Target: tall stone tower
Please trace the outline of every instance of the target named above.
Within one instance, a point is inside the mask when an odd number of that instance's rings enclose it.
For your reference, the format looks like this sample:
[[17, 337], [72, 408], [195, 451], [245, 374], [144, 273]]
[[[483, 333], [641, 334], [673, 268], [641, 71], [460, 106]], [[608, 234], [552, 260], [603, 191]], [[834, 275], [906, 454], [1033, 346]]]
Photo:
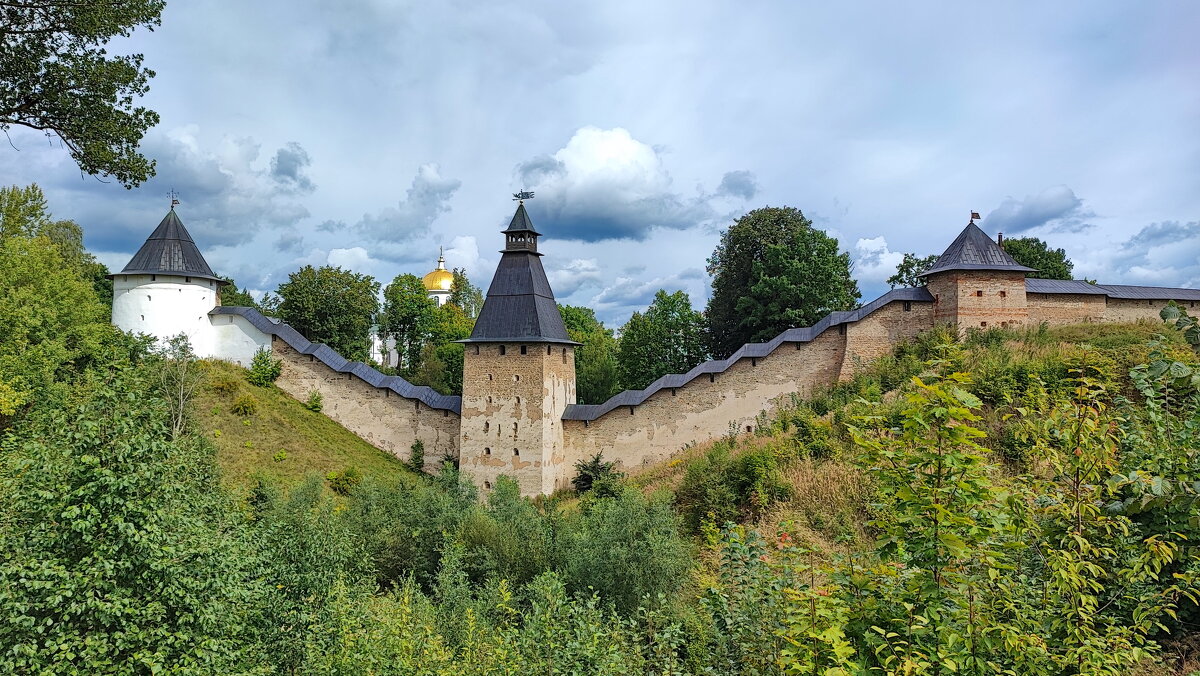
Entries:
[[215, 276], [173, 208], [168, 213], [126, 266], [118, 273], [109, 276], [113, 281], [112, 323], [123, 330], [152, 335], [161, 341], [182, 333], [187, 335], [194, 351], [201, 357], [212, 356], [215, 348], [209, 313], [216, 306], [218, 289], [226, 282]]
[[981, 329], [1019, 325], [1027, 322], [1028, 314], [1026, 296], [1025, 273], [1035, 271], [1019, 264], [975, 224], [973, 219], [924, 275], [928, 291], [935, 297], [934, 322], [955, 324], [960, 332], [973, 328]]
[[537, 250], [537, 237], [522, 201], [504, 233], [506, 245], [470, 338], [465, 343], [460, 435], [460, 467], [481, 489], [491, 489], [501, 474], [516, 478], [525, 495], [547, 494], [567, 485], [569, 469], [563, 442], [562, 414], [567, 406], [576, 402], [576, 381], [573, 350], [576, 344], [569, 339]]

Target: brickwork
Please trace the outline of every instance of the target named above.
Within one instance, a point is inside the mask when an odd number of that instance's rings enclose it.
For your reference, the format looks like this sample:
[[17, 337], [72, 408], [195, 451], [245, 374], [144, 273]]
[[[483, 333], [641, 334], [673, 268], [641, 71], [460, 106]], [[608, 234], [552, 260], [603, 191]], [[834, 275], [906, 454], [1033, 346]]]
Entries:
[[935, 307], [933, 303], [914, 301], [891, 302], [860, 321], [844, 325], [845, 339], [845, 358], [841, 361], [840, 380], [848, 380], [862, 366], [882, 356], [890, 353], [900, 341], [914, 337], [921, 332], [934, 326]]
[[[1117, 322], [1135, 322], [1143, 320], [1159, 323], [1161, 319], [1159, 313], [1168, 302], [1167, 300], [1119, 299], [1108, 297], [1103, 316], [1104, 321]], [[1178, 301], [1182, 307], [1190, 312], [1199, 304], [1195, 301]]]
[[562, 415], [567, 405], [575, 403], [575, 373], [573, 348], [565, 345], [537, 343], [510, 344], [467, 344], [465, 353], [460, 444], [460, 467], [480, 488], [489, 489], [502, 474], [518, 479], [524, 494], [550, 493], [567, 485], [569, 470], [564, 444]]
[[1105, 317], [1106, 296], [1100, 295], [1031, 293], [1027, 295], [1028, 312], [1030, 324], [1035, 325], [1045, 322], [1052, 325], [1103, 321]]
[[973, 328], [1005, 328], [1025, 324], [1028, 320], [1024, 273], [988, 270], [954, 270], [929, 276], [927, 287], [935, 297], [934, 322], [956, 324], [961, 332]]
[[276, 337], [272, 342], [273, 355], [282, 360], [282, 372], [275, 384], [297, 400], [305, 401], [314, 389], [323, 396], [323, 413], [373, 445], [405, 461], [410, 460], [413, 442], [421, 440], [424, 445], [426, 471], [436, 470], [445, 456], [457, 457], [458, 453], [459, 417], [452, 412], [432, 409], [419, 401], [398, 396], [388, 390], [377, 388], [352, 375], [337, 372], [309, 356], [298, 353]]
[[593, 421], [566, 421], [565, 433], [568, 450], [568, 468], [579, 459], [589, 457], [598, 451], [624, 468], [638, 467], [664, 461], [687, 444], [704, 442], [727, 434], [731, 427], [743, 431], [753, 425], [758, 414], [771, 406], [778, 397], [796, 392], [807, 395], [815, 385], [836, 382], [844, 355], [844, 339], [837, 329], [829, 329], [809, 343], [786, 343], [764, 358], [743, 358], [726, 371], [711, 377], [704, 375], [675, 390], [663, 389], [638, 406], [619, 408]]

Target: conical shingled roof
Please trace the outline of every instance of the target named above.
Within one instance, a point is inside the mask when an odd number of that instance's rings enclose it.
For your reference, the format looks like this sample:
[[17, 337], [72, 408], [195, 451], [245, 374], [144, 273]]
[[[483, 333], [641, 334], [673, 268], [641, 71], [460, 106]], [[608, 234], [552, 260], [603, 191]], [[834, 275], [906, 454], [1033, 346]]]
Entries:
[[1034, 272], [1033, 268], [1020, 265], [972, 221], [966, 227], [937, 260], [931, 268], [922, 273], [922, 276], [953, 270], [994, 270]]
[[171, 209], [131, 260], [119, 274], [160, 274], [193, 277], [223, 282], [220, 278], [216, 277], [173, 209]]
[[[504, 249], [501, 258], [470, 338], [461, 342], [469, 343], [492, 342], [517, 342], [578, 344], [570, 340], [540, 259], [540, 254], [533, 250]], [[530, 232], [537, 236], [522, 203], [505, 233]]]

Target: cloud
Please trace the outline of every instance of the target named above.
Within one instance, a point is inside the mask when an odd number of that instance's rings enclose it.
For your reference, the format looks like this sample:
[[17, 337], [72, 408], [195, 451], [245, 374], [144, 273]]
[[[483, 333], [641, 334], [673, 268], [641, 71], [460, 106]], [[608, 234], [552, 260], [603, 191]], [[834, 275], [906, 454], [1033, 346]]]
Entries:
[[872, 238], [859, 238], [855, 244], [854, 253], [854, 275], [861, 284], [884, 283], [886, 279], [896, 272], [896, 267], [903, 261], [903, 252], [895, 252], [891, 251], [885, 237], [879, 236]]
[[672, 190], [672, 179], [663, 164], [660, 151], [634, 138], [623, 128], [605, 129], [589, 126], [577, 130], [567, 144], [553, 155], [536, 157], [519, 165], [517, 171], [522, 187], [536, 191], [539, 198], [527, 205], [537, 226], [559, 238], [589, 241], [625, 238], [644, 239], [651, 228], [685, 229], [710, 221], [715, 215], [708, 203], [709, 196], [686, 197]]
[[374, 267], [375, 263], [366, 249], [362, 247], [352, 247], [348, 248], [334, 248], [329, 251], [326, 258], [327, 264], [355, 271], [361, 271], [367, 268]]
[[296, 232], [289, 232], [281, 234], [274, 244], [276, 251], [296, 253], [300, 252], [302, 248], [304, 240], [302, 235]]
[[283, 189], [298, 193], [312, 193], [316, 187], [313, 182], [304, 172], [311, 164], [311, 159], [308, 153], [299, 143], [289, 142], [286, 146], [278, 150], [270, 163], [270, 174]]
[[704, 271], [698, 268], [687, 268], [677, 273], [647, 280], [640, 280], [632, 277], [618, 276], [614, 282], [592, 298], [589, 305], [608, 322], [620, 317], [621, 323], [634, 311], [640, 311], [651, 303], [657, 291], [661, 289], [671, 293], [677, 290], [682, 290], [688, 293], [694, 307], [701, 310], [706, 299], [696, 291], [702, 286], [696, 283], [707, 278]]
[[983, 224], [988, 231], [1017, 234], [1045, 226], [1054, 232], [1080, 232], [1093, 227], [1084, 220], [1095, 216], [1074, 193], [1070, 188], [1064, 185], [1049, 187], [1035, 195], [1028, 196], [1021, 202], [1009, 196], [983, 220]]
[[744, 170], [738, 170], [725, 173], [717, 189], [717, 195], [738, 197], [744, 200], [751, 200], [758, 192], [757, 179], [752, 172]]
[[[395, 207], [388, 207], [374, 214], [365, 214], [354, 226], [356, 231], [374, 241], [384, 243], [397, 243], [404, 242], [428, 232], [433, 222], [442, 214], [450, 210], [448, 202], [461, 185], [459, 180], [441, 176], [438, 164], [425, 164], [420, 166], [403, 200]], [[381, 247], [378, 252], [385, 258], [404, 258], [404, 253], [394, 247]], [[322, 223], [321, 229], [332, 231], [339, 228], [332, 221]]]
[[1175, 287], [1181, 285], [1191, 288], [1200, 287], [1200, 222], [1187, 222], [1168, 221], [1149, 224], [1144, 227], [1118, 247], [1114, 255], [1096, 265], [1081, 264], [1088, 276], [1096, 276], [1101, 283], [1113, 281], [1113, 276], [1122, 282]]
[[600, 267], [596, 259], [592, 258], [586, 259], [577, 258], [568, 261], [564, 264], [547, 270], [547, 275], [556, 296], [565, 298], [572, 295], [585, 286], [595, 286], [600, 284], [603, 278]]

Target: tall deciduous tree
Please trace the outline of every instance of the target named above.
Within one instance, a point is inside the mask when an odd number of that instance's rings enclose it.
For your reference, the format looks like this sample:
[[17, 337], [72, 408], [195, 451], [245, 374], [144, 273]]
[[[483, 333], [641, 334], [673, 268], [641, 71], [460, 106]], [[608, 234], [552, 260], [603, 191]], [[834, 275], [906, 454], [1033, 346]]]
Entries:
[[719, 244], [708, 262], [708, 272], [713, 278], [713, 293], [706, 312], [713, 355], [722, 357], [732, 353], [744, 343], [769, 340], [785, 329], [814, 324], [831, 311], [852, 309], [861, 294], [852, 276], [849, 255], [839, 251], [837, 240], [816, 229], [800, 210], [790, 207], [766, 207], [749, 212], [723, 233]]
[[420, 351], [420, 361], [412, 378], [414, 384], [427, 385], [444, 394], [462, 394], [462, 384], [464, 345], [453, 341], [469, 338], [474, 326], [474, 319], [468, 317], [462, 309], [450, 302], [435, 310], [429, 333], [428, 342]]
[[160, 22], [164, 0], [129, 0], [121, 2], [81, 2], [77, 0], [11, 0], [0, 3], [0, 130], [21, 126], [43, 131], [58, 137], [84, 173], [113, 176], [129, 189], [154, 175], [154, 164], [137, 151], [145, 132], [160, 120], [158, 114], [133, 103], [148, 90], [148, 81], [155, 73], [143, 67], [143, 55], [115, 56], [108, 51], [112, 39], [129, 35], [140, 26], [153, 30]]
[[641, 389], [660, 377], [670, 373], [684, 373], [706, 359], [705, 338], [705, 317], [699, 312], [694, 310], [687, 294], [681, 290], [669, 295], [660, 289], [645, 313], [634, 313], [622, 329], [618, 352], [618, 365], [622, 386], [629, 389]]
[[452, 272], [453, 278], [450, 297], [447, 302], [451, 303], [459, 307], [472, 320], [478, 316], [484, 301], [484, 295], [480, 288], [471, 283], [463, 268], [454, 268]]
[[620, 381], [617, 364], [617, 343], [612, 330], [605, 327], [590, 308], [566, 305], [558, 305], [570, 339], [580, 343], [575, 349], [576, 384], [577, 400], [580, 404], [600, 404], [620, 391]]
[[393, 339], [398, 357], [397, 369], [404, 374], [410, 373], [420, 364], [422, 348], [429, 339], [437, 308], [436, 303], [428, 297], [427, 291], [419, 278], [411, 274], [403, 274], [398, 276], [385, 288], [383, 308], [378, 321], [381, 337], [385, 341], [389, 338]]
[[258, 304], [250, 293], [245, 289], [239, 288], [235, 281], [229, 277], [222, 277], [226, 284], [218, 289], [218, 296], [222, 306], [241, 307], [248, 307], [258, 309]]
[[1047, 243], [1037, 237], [1006, 238], [1000, 246], [1021, 265], [1034, 268], [1037, 272], [1026, 273], [1026, 277], [1067, 280], [1072, 279], [1073, 263], [1067, 257], [1064, 248], [1051, 249]]
[[289, 280], [279, 286], [278, 293], [282, 300], [279, 307], [281, 318], [310, 340], [326, 344], [348, 359], [363, 361], [368, 358], [370, 346], [370, 330], [379, 306], [378, 298], [379, 284], [373, 277], [331, 266], [316, 268], [310, 265], [290, 275]]
[[919, 257], [911, 253], [904, 253], [902, 262], [898, 264], [896, 273], [885, 281], [893, 288], [900, 287], [916, 287], [923, 286], [920, 277], [923, 272], [931, 267], [938, 257], [937, 255], [930, 255], [923, 257]]

